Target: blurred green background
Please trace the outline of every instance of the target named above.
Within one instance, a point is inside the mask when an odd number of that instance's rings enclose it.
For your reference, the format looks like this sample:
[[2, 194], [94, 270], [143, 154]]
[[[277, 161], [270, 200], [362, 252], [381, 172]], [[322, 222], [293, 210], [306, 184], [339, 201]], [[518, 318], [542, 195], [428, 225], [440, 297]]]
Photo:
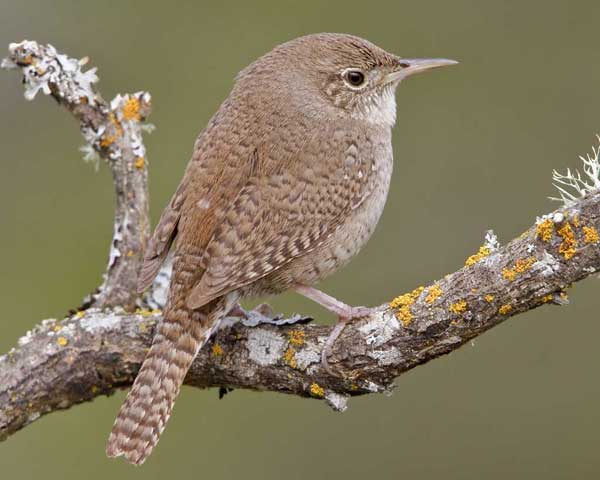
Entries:
[[[26, 1], [0, 1], [0, 46], [27, 38], [50, 43], [74, 57], [89, 55], [101, 78], [100, 88], [104, 96], [144, 89], [153, 93], [154, 109], [150, 121], [159, 127], [148, 139], [153, 220], [178, 184], [195, 138], [230, 89], [236, 72], [278, 43], [314, 31], [352, 32], [404, 56], [444, 56], [461, 60], [461, 65], [405, 81], [398, 91], [398, 121], [394, 133], [396, 163], [390, 199], [379, 229], [366, 249], [350, 266], [322, 284], [325, 290], [350, 303], [374, 305], [456, 269], [481, 245], [485, 230], [492, 227], [504, 242], [521, 232], [539, 215], [556, 207], [545, 198], [552, 194], [551, 169], [579, 166], [577, 155], [589, 151], [600, 128], [600, 49], [598, 39], [598, 1], [295, 1], [244, 2]], [[141, 469], [104, 458], [104, 443], [124, 393], [45, 417], [0, 445], [0, 477], [30, 479], [212, 478], [280, 479], [321, 478], [577, 479], [598, 478], [600, 473], [599, 296], [597, 279], [589, 279], [572, 289], [570, 307], [546, 307], [508, 321], [457, 352], [400, 377], [393, 397], [377, 395], [351, 400], [348, 412], [336, 415], [321, 402], [237, 390], [219, 402], [216, 391], [184, 390], [158, 449]], [[76, 149], [83, 142], [73, 120], [48, 97], [25, 102], [17, 73], [4, 71], [0, 75], [0, 303], [0, 351], [8, 350], [22, 333], [46, 317], [61, 316], [99, 283], [106, 261], [112, 226], [113, 190], [107, 168], [95, 174]], [[321, 309], [293, 293], [272, 300], [277, 311], [306, 313], [331, 322]]]

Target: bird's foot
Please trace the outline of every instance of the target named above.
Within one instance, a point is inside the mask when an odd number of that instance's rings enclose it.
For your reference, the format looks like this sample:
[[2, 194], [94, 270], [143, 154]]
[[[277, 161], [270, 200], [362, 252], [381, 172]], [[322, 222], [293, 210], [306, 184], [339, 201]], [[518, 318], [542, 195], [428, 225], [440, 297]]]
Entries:
[[295, 290], [304, 296], [314, 301], [338, 316], [338, 321], [329, 335], [321, 352], [321, 363], [324, 369], [332, 375], [336, 375], [331, 369], [328, 360], [336, 340], [343, 331], [347, 323], [355, 319], [367, 317], [378, 311], [380, 309], [361, 306], [350, 306], [312, 287], [302, 286], [298, 286]]
[[332, 352], [334, 344], [344, 329], [347, 323], [356, 319], [368, 317], [378, 311], [378, 308], [373, 308], [361, 306], [351, 307], [353, 306], [347, 306], [348, 308], [344, 315], [340, 315], [336, 324], [327, 338], [321, 353], [321, 363], [323, 368], [331, 375], [337, 375], [332, 371], [328, 361], [328, 359]]

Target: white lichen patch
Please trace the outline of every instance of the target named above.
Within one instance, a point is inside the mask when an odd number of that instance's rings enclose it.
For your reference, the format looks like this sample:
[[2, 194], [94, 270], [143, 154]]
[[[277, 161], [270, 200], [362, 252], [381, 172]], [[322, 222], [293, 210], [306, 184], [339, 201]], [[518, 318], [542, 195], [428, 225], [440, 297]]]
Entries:
[[403, 357], [400, 351], [396, 348], [392, 348], [387, 350], [375, 350], [367, 352], [367, 355], [377, 361], [379, 365], [384, 366], [401, 363]]
[[17, 344], [20, 348], [26, 345], [31, 342], [34, 336], [34, 334], [33, 330], [29, 330], [23, 336], [18, 339]]
[[502, 262], [503, 260], [503, 256], [498, 252], [491, 254], [490, 255], [483, 258], [480, 263], [485, 266], [491, 269], [496, 268], [498, 264]]
[[262, 325], [273, 325], [278, 326], [293, 325], [299, 323], [307, 323], [310, 319], [307, 317], [296, 314], [292, 315], [291, 317], [285, 318], [280, 314], [273, 317], [268, 316], [254, 310], [246, 311], [246, 318], [242, 318], [235, 316], [227, 316], [222, 320], [219, 328], [227, 328], [239, 323], [247, 327], [256, 327]]
[[387, 389], [386, 388], [371, 381], [365, 381], [362, 385], [363, 388], [368, 391], [374, 393], [378, 393], [383, 392]]
[[25, 86], [24, 95], [27, 100], [32, 100], [40, 90], [47, 95], [53, 93], [71, 103], [79, 103], [84, 101], [92, 105], [96, 104], [96, 95], [92, 85], [97, 82], [96, 67], [84, 72], [82, 68], [88, 61], [87, 57], [79, 60], [71, 58], [63, 54], [58, 53], [52, 45], [41, 45], [36, 42], [26, 40], [20, 43], [10, 43], [9, 48], [9, 57], [2, 61], [2, 68], [12, 69], [20, 67], [23, 73], [23, 82]]
[[312, 343], [307, 343], [304, 347], [295, 354], [295, 359], [298, 369], [302, 370], [306, 370], [310, 365], [316, 364], [320, 364], [321, 356], [319, 347], [311, 342]]
[[39, 325], [37, 325], [33, 328], [25, 333], [22, 337], [18, 339], [17, 343], [19, 347], [24, 346], [28, 344], [33, 340], [36, 335], [45, 333], [50, 336], [54, 334], [54, 328], [57, 324], [56, 319], [49, 318], [41, 321]]
[[122, 228], [126, 227], [126, 222], [125, 218], [121, 224], [118, 220], [115, 222], [113, 230], [113, 237], [109, 254], [108, 266], [106, 267], [109, 269], [113, 266], [118, 258], [121, 257], [121, 253], [118, 247], [119, 243], [123, 240]]
[[154, 280], [150, 291], [146, 296], [146, 301], [152, 309], [163, 309], [167, 301], [173, 264], [171, 255], [169, 256], [159, 271]]
[[493, 230], [492, 231], [491, 229], [486, 232], [485, 237], [485, 241], [483, 246], [488, 249], [489, 249], [490, 252], [494, 252], [498, 250], [500, 248], [500, 244], [496, 235]]
[[541, 275], [546, 277], [553, 275], [559, 271], [561, 267], [560, 262], [551, 254], [546, 250], [544, 250], [541, 260], [536, 261], [532, 267], [532, 269], [539, 270]]
[[154, 124], [150, 123], [145, 123], [140, 126], [141, 130], [145, 133], [150, 134], [156, 129], [156, 126]]
[[64, 337], [72, 337], [76, 332], [76, 325], [73, 323], [62, 323], [60, 324], [56, 324], [54, 328], [55, 328], [55, 335], [58, 335]]
[[111, 245], [109, 255], [108, 268], [110, 269], [115, 263], [118, 258], [121, 257], [121, 253], [119, 249], [116, 246], [115, 240]]
[[563, 213], [561, 212], [556, 212], [551, 215], [552, 222], [555, 224], [561, 224], [564, 220], [565, 218]]
[[249, 333], [246, 346], [249, 352], [249, 358], [256, 363], [262, 366], [266, 366], [273, 365], [279, 361], [283, 354], [286, 343], [286, 340], [280, 335], [266, 329], [261, 328], [257, 329], [252, 329]]
[[86, 144], [78, 148], [83, 155], [83, 159], [85, 163], [91, 164], [96, 172], [99, 170], [100, 156], [94, 148], [90, 144]]
[[437, 343], [438, 346], [453, 345], [459, 344], [462, 343], [462, 339], [459, 335], [455, 335], [446, 338], [442, 340]]
[[[583, 174], [577, 170], [571, 171], [569, 168], [564, 175], [555, 170], [552, 173], [553, 184], [559, 193], [560, 197], [550, 197], [551, 200], [559, 201], [568, 207], [572, 206], [575, 202], [592, 192], [597, 192], [600, 188], [600, 146], [592, 146], [592, 154], [586, 154], [586, 156], [578, 156], [583, 163]], [[596, 137], [600, 142], [600, 136]]]
[[82, 329], [89, 333], [97, 333], [102, 331], [115, 329], [119, 324], [121, 320], [119, 316], [111, 314], [101, 313], [96, 314], [94, 313], [87, 313], [84, 317], [80, 319], [78, 323]]
[[393, 314], [383, 312], [373, 316], [370, 320], [359, 328], [367, 344], [371, 346], [379, 346], [389, 341], [400, 327], [399, 322]]
[[479, 254], [475, 256], [482, 256], [481, 260], [479, 260], [481, 264], [487, 266], [488, 268], [492, 268], [502, 259], [498, 252], [500, 248], [500, 243], [494, 231], [490, 229], [486, 232], [483, 245], [480, 249]]
[[1, 69], [10, 70], [17, 69], [18, 65], [12, 60], [8, 57], [5, 58], [4, 57], [0, 63], [0, 67]]
[[335, 392], [326, 392], [325, 399], [328, 405], [332, 407], [336, 411], [340, 412], [344, 412], [348, 407], [347, 405], [349, 397], [346, 395], [339, 394]]
[[137, 131], [133, 131], [130, 136], [131, 140], [130, 142], [131, 148], [133, 153], [136, 158], [146, 158], [146, 152], [144, 144], [141, 135]]

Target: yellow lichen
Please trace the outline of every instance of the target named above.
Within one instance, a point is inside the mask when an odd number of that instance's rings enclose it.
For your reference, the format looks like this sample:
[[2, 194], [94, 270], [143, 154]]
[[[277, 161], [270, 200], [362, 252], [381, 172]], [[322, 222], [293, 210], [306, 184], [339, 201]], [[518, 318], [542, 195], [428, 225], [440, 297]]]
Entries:
[[536, 237], [540, 239], [545, 242], [549, 242], [552, 238], [553, 228], [554, 224], [550, 219], [546, 219], [536, 225]]
[[584, 242], [587, 243], [599, 243], [600, 239], [598, 232], [593, 226], [584, 226], [582, 230], [583, 230], [584, 236]]
[[484, 245], [479, 248], [479, 250], [476, 254], [472, 255], [466, 259], [465, 264], [465, 266], [470, 266], [480, 261], [491, 254], [491, 249], [487, 246]]
[[124, 120], [135, 120], [139, 121], [141, 119], [140, 110], [140, 104], [138, 99], [134, 97], [128, 98], [123, 106], [122, 113]]
[[529, 270], [536, 261], [535, 257], [526, 258], [518, 259], [515, 264], [512, 268], [505, 268], [502, 270], [502, 274], [505, 279], [509, 281], [513, 281], [518, 275], [523, 273]]
[[312, 383], [310, 387], [310, 391], [313, 396], [318, 397], [323, 397], [325, 393], [324, 389], [319, 385], [316, 383]]
[[405, 327], [409, 325], [413, 318], [410, 306], [415, 303], [419, 296], [424, 291], [424, 287], [420, 286], [411, 292], [398, 296], [389, 303], [391, 309], [396, 310], [396, 317], [402, 322]]
[[396, 313], [396, 317], [402, 322], [403, 326], [407, 326], [412, 322], [413, 316], [409, 305], [403, 305], [398, 309]]
[[121, 136], [123, 135], [123, 130], [121, 125], [114, 112], [110, 112], [109, 117], [110, 122], [113, 124], [116, 130], [118, 135]]
[[57, 339], [57, 344], [62, 347], [66, 346], [68, 343], [68, 342], [67, 338], [63, 337], [64, 336], [59, 336]]
[[132, 250], [128, 250], [127, 255], [127, 257], [131, 257], [134, 256], [135, 252]]
[[502, 274], [505, 279], [509, 281], [513, 281], [516, 277], [516, 271], [515, 273], [513, 269], [509, 269], [505, 268], [502, 270]]
[[283, 360], [284, 360], [286, 364], [293, 368], [297, 368], [297, 362], [295, 356], [295, 350], [291, 347], [289, 347], [285, 352], [283, 356]]
[[83, 310], [78, 310], [80, 311], [77, 311], [75, 315], [77, 319], [79, 319], [86, 315], [84, 314], [87, 313]]
[[563, 239], [559, 247], [559, 251], [564, 257], [567, 260], [571, 259], [576, 253], [577, 242], [575, 236], [574, 232], [570, 224], [567, 221], [556, 233]]
[[94, 395], [96, 395], [100, 390], [98, 386], [94, 385], [91, 388], [91, 393]]
[[572, 220], [573, 225], [577, 228], [580, 226], [579, 217], [579, 215], [575, 215]]
[[440, 288], [438, 284], [435, 284], [429, 288], [428, 293], [425, 299], [426, 302], [431, 305], [432, 304], [440, 297], [443, 293], [442, 289]]
[[135, 168], [140, 169], [140, 170], [144, 168], [145, 164], [145, 160], [143, 156], [142, 158], [141, 156], [137, 158], [134, 163]]
[[505, 304], [501, 306], [498, 311], [501, 315], [505, 315], [512, 311], [513, 307], [509, 304]]
[[222, 347], [221, 347], [219, 343], [215, 342], [212, 347], [212, 354], [215, 356], [219, 356], [223, 355], [224, 352]]
[[548, 294], [544, 296], [541, 298], [542, 303], [547, 303], [552, 301], [553, 299], [553, 294]]
[[425, 288], [421, 286], [409, 293], [404, 294], [397, 297], [390, 302], [390, 308], [395, 309], [403, 305], [407, 304], [412, 305]]
[[304, 345], [305, 341], [305, 332], [301, 330], [290, 330], [288, 333], [289, 340], [290, 344], [296, 346], [300, 346]]
[[531, 257], [523, 259], [519, 259], [516, 261], [514, 269], [517, 274], [520, 274], [525, 272], [529, 270], [534, 263], [536, 262], [536, 258], [534, 257]]
[[147, 317], [159, 314], [161, 313], [161, 309], [151, 309], [153, 310], [137, 308], [139, 309], [136, 309], [135, 314], [140, 315], [143, 317]]
[[112, 143], [113, 144], [116, 139], [117, 138], [113, 135], [107, 135], [103, 137], [102, 138], [100, 142], [100, 147], [105, 148], [109, 147]]
[[483, 298], [487, 301], [485, 302], [491, 303], [495, 298], [495, 296], [490, 294], [488, 294]]
[[467, 302], [464, 300], [460, 300], [450, 305], [449, 310], [452, 313], [456, 314], [460, 314], [466, 311], [467, 307]]

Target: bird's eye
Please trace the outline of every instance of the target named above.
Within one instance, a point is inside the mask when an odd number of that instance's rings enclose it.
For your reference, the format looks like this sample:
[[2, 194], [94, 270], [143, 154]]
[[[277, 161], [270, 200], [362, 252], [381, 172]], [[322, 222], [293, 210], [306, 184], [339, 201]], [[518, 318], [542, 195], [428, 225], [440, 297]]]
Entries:
[[366, 83], [366, 79], [364, 73], [357, 69], [348, 69], [343, 72], [343, 78], [348, 85], [353, 88], [357, 88], [362, 87]]

